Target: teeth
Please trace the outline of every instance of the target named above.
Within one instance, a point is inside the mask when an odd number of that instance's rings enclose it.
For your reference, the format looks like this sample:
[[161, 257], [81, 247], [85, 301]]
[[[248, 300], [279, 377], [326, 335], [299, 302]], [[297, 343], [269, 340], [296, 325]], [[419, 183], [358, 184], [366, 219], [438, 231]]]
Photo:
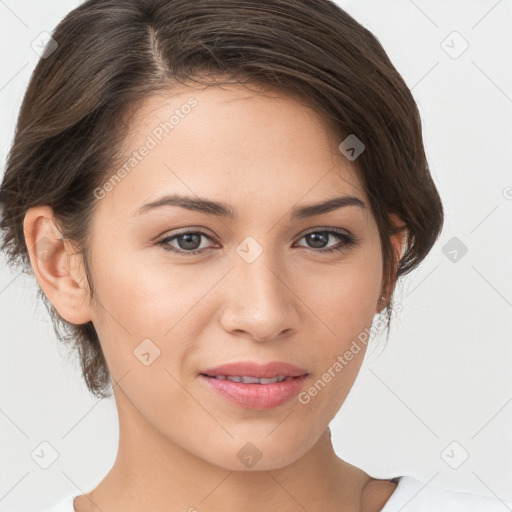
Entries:
[[248, 384], [268, 384], [285, 381], [288, 378], [285, 376], [278, 376], [271, 378], [258, 378], [250, 376], [227, 376], [219, 375], [213, 377], [223, 380], [229, 380], [235, 382], [240, 382]]
[[286, 377], [277, 376], [273, 378], [263, 378], [259, 379], [260, 383], [263, 384], [267, 384], [284, 381]]
[[242, 376], [241, 379], [242, 382], [245, 383], [255, 384], [260, 383], [260, 379], [254, 377], [246, 376]]

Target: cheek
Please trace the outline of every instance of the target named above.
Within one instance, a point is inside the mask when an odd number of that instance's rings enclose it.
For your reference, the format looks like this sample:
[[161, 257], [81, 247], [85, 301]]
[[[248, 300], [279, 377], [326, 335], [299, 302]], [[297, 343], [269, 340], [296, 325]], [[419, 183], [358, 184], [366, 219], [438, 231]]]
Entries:
[[382, 274], [379, 259], [367, 256], [360, 251], [353, 259], [345, 261], [314, 276], [304, 276], [301, 281], [302, 293], [307, 303], [318, 317], [329, 329], [330, 338], [336, 339], [342, 338], [346, 340], [348, 336], [355, 336], [372, 323], [378, 298], [380, 293]]
[[[161, 376], [166, 369], [178, 378], [188, 371], [188, 355], [196, 349], [200, 334], [209, 318], [205, 311], [207, 300], [203, 300], [218, 279], [218, 275], [204, 275], [183, 266], [166, 264], [149, 264], [146, 259], [134, 257], [123, 259], [119, 253], [115, 265], [98, 264], [95, 270], [95, 297], [93, 322], [99, 336], [107, 362], [115, 378], [119, 379], [129, 371], [132, 379], [140, 378], [142, 383], [152, 381], [157, 371]], [[106, 258], [100, 262], [111, 261]]]
[[304, 286], [302, 293], [314, 313], [311, 317], [317, 324], [317, 338], [322, 333], [315, 347], [319, 358], [319, 368], [315, 378], [321, 380], [318, 387], [324, 384], [332, 391], [321, 395], [325, 398], [318, 400], [329, 409], [343, 401], [356, 378], [364, 357], [375, 312], [376, 305], [380, 292], [382, 274], [377, 246], [367, 251], [360, 251], [351, 258], [321, 274], [302, 279]]
[[318, 364], [308, 386], [300, 398], [298, 407], [305, 407], [305, 411], [315, 411], [315, 417], [322, 418], [327, 422], [335, 416], [344, 402], [352, 387], [361, 367], [366, 351], [373, 319], [378, 286], [374, 285], [380, 274], [372, 272], [370, 267], [360, 267], [349, 266], [332, 274], [330, 279], [324, 281], [320, 289], [318, 281], [313, 295], [308, 295], [313, 311], [318, 314], [318, 320], [311, 316], [313, 322], [317, 322], [316, 330], [316, 342], [314, 348]]
[[[102, 306], [116, 319], [115, 327], [137, 335], [162, 337], [199, 301], [211, 279], [203, 278], [199, 280], [183, 266], [163, 263], [157, 248], [145, 249], [139, 253], [133, 253], [119, 251], [100, 261], [96, 274], [96, 290]], [[150, 253], [156, 255], [152, 260], [146, 256]], [[106, 322], [111, 323], [113, 319], [106, 316]], [[106, 261], [114, 261], [114, 264], [106, 264]]]

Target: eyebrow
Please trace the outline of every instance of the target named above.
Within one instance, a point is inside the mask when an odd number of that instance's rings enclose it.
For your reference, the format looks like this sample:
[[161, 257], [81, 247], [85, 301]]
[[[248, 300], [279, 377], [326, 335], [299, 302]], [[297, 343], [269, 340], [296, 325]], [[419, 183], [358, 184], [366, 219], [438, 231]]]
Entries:
[[[168, 195], [145, 204], [135, 210], [132, 215], [139, 215], [158, 208], [169, 206], [176, 206], [214, 216], [234, 219], [238, 218], [236, 211], [227, 204], [222, 202], [218, 202], [202, 198], [174, 194]], [[364, 209], [366, 208], [365, 202], [355, 196], [344, 195], [346, 196], [335, 197], [322, 202], [296, 207], [291, 210], [291, 219], [299, 219], [311, 217], [329, 212], [343, 207], [354, 206]]]

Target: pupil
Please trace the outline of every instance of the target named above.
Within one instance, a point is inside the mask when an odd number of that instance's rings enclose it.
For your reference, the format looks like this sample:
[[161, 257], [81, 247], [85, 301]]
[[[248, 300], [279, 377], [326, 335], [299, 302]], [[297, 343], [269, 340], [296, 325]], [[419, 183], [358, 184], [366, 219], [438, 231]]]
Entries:
[[[313, 247], [317, 248], [321, 248], [327, 243], [328, 239], [328, 234], [311, 233], [305, 236], [310, 237], [310, 241], [314, 242], [313, 243]], [[320, 245], [318, 245], [318, 242], [320, 242]]]

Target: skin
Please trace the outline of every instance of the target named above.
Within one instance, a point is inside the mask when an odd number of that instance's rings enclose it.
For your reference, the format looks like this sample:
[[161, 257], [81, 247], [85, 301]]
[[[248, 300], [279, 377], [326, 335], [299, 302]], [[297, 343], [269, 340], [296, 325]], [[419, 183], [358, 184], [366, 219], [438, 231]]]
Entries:
[[[365, 346], [306, 406], [295, 399], [270, 410], [253, 410], [234, 405], [207, 388], [197, 374], [222, 363], [246, 360], [290, 362], [310, 372], [302, 390], [308, 389], [351, 345], [384, 306], [379, 300], [384, 288], [380, 239], [367, 197], [351, 164], [337, 149], [339, 142], [314, 110], [292, 95], [235, 85], [180, 89], [146, 99], [133, 120], [125, 154], [141, 147], [155, 128], [193, 95], [199, 104], [119, 183], [98, 202], [93, 221], [90, 266], [96, 297], [90, 302], [82, 261], [67, 240], [62, 241], [50, 207], [38, 206], [27, 211], [24, 227], [33, 270], [41, 287], [63, 319], [78, 324], [93, 320], [111, 373], [119, 419], [120, 437], [117, 458], [107, 477], [91, 492], [74, 500], [75, 511], [193, 511], [250, 511], [273, 510], [378, 511], [397, 488], [391, 481], [375, 479], [335, 455], [328, 427], [353, 385], [364, 356]], [[224, 219], [170, 205], [135, 216], [136, 208], [167, 193], [180, 193], [225, 202], [238, 212], [238, 220]], [[290, 209], [345, 194], [358, 196], [368, 207], [349, 206], [309, 218], [290, 220]], [[178, 255], [155, 243], [176, 233], [179, 228], [199, 229], [212, 238], [201, 237], [194, 248], [213, 247], [198, 255]], [[353, 234], [359, 242], [342, 250], [322, 254], [321, 249], [342, 244], [332, 235], [321, 245], [304, 236], [306, 231], [322, 232], [330, 228]], [[253, 237], [264, 251], [250, 264], [235, 251], [247, 236]], [[133, 353], [147, 337], [161, 354], [147, 367]], [[236, 453], [249, 441], [261, 452], [261, 459], [251, 468], [243, 466]], [[56, 246], [51, 259], [39, 259], [34, 248], [46, 237]], [[183, 238], [167, 242], [167, 246], [187, 251]], [[396, 234], [391, 240], [398, 255], [403, 239]]]

